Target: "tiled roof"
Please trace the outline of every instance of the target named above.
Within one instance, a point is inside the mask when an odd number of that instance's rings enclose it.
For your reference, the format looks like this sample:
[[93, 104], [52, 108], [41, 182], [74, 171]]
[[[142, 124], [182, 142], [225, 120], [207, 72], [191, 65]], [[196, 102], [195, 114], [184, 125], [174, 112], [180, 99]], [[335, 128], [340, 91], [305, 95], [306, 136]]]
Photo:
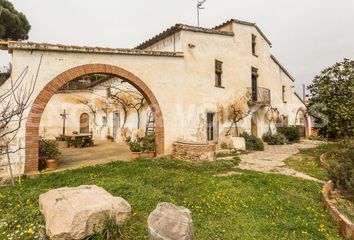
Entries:
[[243, 21], [235, 19], [231, 19], [223, 23], [222, 24], [215, 27], [212, 29], [219, 29], [231, 23], [235, 23], [250, 26], [255, 27], [257, 30], [261, 35], [267, 42], [271, 47], [272, 45], [272, 43], [270, 41], [262, 31], [257, 25], [256, 23], [246, 22], [248, 21]]
[[234, 36], [234, 34], [230, 32], [221, 31], [214, 29], [205, 28], [192, 26], [183, 24], [177, 24], [174, 26], [169, 28], [161, 33], [146, 41], [136, 47], [136, 49], [144, 49], [167, 37], [168, 37], [182, 30], [188, 31], [205, 33], [210, 34], [216, 34], [228, 36]]
[[154, 51], [148, 51], [136, 49], [109, 48], [95, 47], [81, 46], [63, 45], [59, 44], [37, 43], [25, 41], [23, 42], [17, 41], [19, 42], [9, 42], [7, 47], [9, 51], [18, 49], [23, 50], [28, 50], [51, 51], [64, 52], [87, 53], [111, 54], [131, 55], [135, 55], [156, 56], [179, 57], [183, 57], [183, 52], [176, 52]]
[[292, 76], [285, 68], [275, 57], [274, 55], [271, 55], [271, 58], [281, 69], [293, 82], [295, 82], [295, 78], [293, 77]]

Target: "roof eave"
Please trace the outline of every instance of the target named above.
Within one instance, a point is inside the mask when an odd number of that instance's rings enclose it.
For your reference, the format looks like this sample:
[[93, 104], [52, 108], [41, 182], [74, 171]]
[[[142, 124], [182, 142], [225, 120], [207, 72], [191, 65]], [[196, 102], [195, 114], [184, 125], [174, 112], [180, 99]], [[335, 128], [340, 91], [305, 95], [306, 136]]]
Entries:
[[256, 23], [249, 22], [235, 19], [231, 19], [213, 28], [214, 29], [219, 29], [229, 24], [234, 23], [248, 26], [255, 27], [259, 33], [266, 41], [270, 46], [271, 47], [272, 47], [272, 43], [271, 42], [266, 36], [262, 30], [260, 29]]
[[129, 55], [146, 56], [150, 56], [173, 57], [182, 57], [184, 56], [183, 52], [154, 51], [148, 51], [136, 49], [111, 48], [92, 47], [82, 46], [76, 46], [56, 44], [39, 43], [29, 42], [13, 42], [8, 44], [9, 51], [16, 50], [39, 51], [67, 52], [76, 53], [83, 53], [106, 54]]

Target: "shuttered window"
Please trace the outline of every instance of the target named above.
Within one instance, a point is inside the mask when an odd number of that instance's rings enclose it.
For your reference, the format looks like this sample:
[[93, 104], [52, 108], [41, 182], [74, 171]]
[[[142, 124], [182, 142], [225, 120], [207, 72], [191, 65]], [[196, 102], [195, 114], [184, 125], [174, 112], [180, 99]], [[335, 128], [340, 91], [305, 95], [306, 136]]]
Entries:
[[217, 60], [215, 60], [215, 86], [218, 87], [222, 87], [222, 78], [223, 68], [222, 70], [223, 63], [221, 61]]

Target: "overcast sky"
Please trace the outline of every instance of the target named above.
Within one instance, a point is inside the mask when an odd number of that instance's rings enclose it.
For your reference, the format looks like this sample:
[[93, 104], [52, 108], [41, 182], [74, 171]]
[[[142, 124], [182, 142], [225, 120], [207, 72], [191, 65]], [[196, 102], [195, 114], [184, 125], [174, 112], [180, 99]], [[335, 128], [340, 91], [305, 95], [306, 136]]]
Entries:
[[[273, 44], [273, 53], [297, 80], [296, 86], [299, 92], [301, 84], [309, 84], [315, 75], [325, 68], [344, 58], [354, 59], [354, 0], [231, 0], [208, 0], [205, 4], [206, 9], [201, 11], [201, 26], [206, 27], [212, 27], [232, 18], [253, 22], [256, 22]], [[32, 27], [29, 41], [81, 45], [114, 47], [127, 48], [133, 47], [176, 23], [182, 23], [196, 25], [196, 0], [134, 0], [14, 0], [10, 0], [18, 10], [26, 15]], [[0, 59], [3, 63], [5, 59], [3, 55]]]

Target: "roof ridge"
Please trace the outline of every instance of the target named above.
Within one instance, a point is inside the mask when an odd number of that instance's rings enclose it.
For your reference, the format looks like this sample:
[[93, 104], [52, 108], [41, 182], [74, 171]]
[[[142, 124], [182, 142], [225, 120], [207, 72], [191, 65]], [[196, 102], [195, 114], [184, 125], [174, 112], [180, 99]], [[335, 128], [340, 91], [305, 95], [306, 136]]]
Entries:
[[271, 47], [272, 45], [271, 41], [267, 38], [263, 31], [260, 29], [256, 23], [240, 20], [232, 18], [233, 19], [228, 20], [221, 24], [214, 27], [213, 29], [217, 29], [222, 27], [226, 25], [231, 23], [235, 23], [244, 25], [251, 26], [255, 27], [257, 30], [261, 35], [267, 42]]

